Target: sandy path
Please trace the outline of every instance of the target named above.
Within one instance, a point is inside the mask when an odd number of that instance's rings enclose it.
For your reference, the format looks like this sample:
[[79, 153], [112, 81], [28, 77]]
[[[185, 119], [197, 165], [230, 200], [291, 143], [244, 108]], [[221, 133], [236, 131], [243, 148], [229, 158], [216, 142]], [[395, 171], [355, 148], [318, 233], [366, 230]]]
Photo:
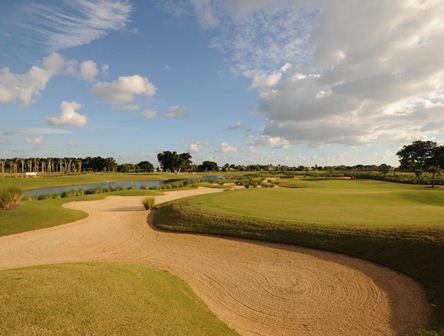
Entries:
[[[406, 335], [426, 324], [429, 315], [428, 306], [421, 289], [411, 280], [394, 272], [367, 262], [335, 254], [294, 247], [196, 235], [188, 235], [162, 232], [152, 229], [146, 222], [147, 213], [141, 206], [141, 197], [119, 197], [113, 196], [100, 201], [75, 202], [65, 205], [70, 208], [83, 210], [91, 214], [86, 219], [66, 225], [8, 236], [0, 237], [0, 268], [12, 268], [30, 265], [64, 262], [93, 261], [121, 261], [161, 267], [183, 278], [192, 288], [222, 320], [243, 335], [367, 335]], [[188, 196], [220, 191], [216, 189], [199, 188], [198, 190], [176, 191], [155, 198], [157, 203]]]

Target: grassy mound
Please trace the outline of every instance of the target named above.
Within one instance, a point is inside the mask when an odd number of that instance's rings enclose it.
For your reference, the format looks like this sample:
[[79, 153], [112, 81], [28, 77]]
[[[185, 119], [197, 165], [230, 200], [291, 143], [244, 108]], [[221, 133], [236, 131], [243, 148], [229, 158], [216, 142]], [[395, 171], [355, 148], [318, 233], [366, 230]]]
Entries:
[[216, 318], [183, 281], [166, 272], [141, 266], [104, 263], [93, 263], [89, 264], [68, 264], [44, 266], [0, 271], [0, 335], [157, 335], [161, 336], [174, 335], [237, 335]]
[[201, 196], [173, 202], [160, 206], [154, 217], [154, 224], [161, 229], [184, 232], [208, 233], [292, 244], [337, 252], [372, 261], [391, 268], [412, 277], [423, 285], [434, 308], [434, 316], [433, 327], [440, 328], [444, 327], [444, 191], [427, 189], [423, 187], [403, 185], [371, 181], [304, 181], [305, 188], [293, 188], [241, 190]]

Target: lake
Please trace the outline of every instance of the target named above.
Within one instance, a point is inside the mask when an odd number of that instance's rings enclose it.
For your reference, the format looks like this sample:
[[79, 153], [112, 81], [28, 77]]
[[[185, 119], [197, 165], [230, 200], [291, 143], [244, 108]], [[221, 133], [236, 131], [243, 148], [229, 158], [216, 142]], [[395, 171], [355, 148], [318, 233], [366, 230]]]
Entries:
[[[100, 188], [113, 187], [122, 187], [127, 188], [131, 186], [135, 186], [138, 190], [142, 186], [154, 187], [162, 184], [169, 183], [175, 181], [180, 181], [181, 179], [175, 180], [154, 180], [126, 182], [108, 182], [92, 184], [87, 184], [77, 185], [58, 187], [54, 187], [38, 189], [28, 190], [23, 193], [26, 196], [31, 196], [36, 197], [40, 195], [67, 192], [74, 190], [84, 189], [83, 190]], [[213, 181], [218, 180], [224, 178], [221, 176], [202, 176], [202, 177], [190, 180], [200, 180]]]

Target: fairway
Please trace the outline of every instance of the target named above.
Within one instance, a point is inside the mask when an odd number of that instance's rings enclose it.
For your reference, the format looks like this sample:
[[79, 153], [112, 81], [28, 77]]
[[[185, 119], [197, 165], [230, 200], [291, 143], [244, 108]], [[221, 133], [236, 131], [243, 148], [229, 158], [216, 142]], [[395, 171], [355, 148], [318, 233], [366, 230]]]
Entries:
[[432, 325], [441, 329], [444, 324], [444, 234], [444, 190], [374, 181], [338, 180], [324, 180], [320, 181], [297, 179], [291, 181], [296, 188], [266, 188], [231, 191], [181, 200], [160, 206], [154, 217], [155, 227], [171, 231], [216, 234], [291, 244], [341, 253], [368, 260], [392, 268], [413, 278], [423, 285], [434, 310]]
[[89, 263], [85, 264], [74, 264], [52, 265], [0, 271], [0, 335], [25, 335], [29, 336], [46, 335], [150, 335], [157, 336], [172, 335], [237, 335], [223, 323], [217, 319], [183, 281], [166, 272], [142, 266], [106, 263]]
[[214, 214], [222, 216], [226, 215], [245, 216], [262, 220], [273, 220], [282, 221], [288, 224], [310, 224], [356, 228], [414, 228], [418, 229], [427, 228], [444, 229], [444, 190], [432, 190], [420, 187], [373, 181], [305, 181], [299, 182], [299, 188], [254, 189], [210, 195], [192, 199], [186, 202], [187, 210], [199, 209], [199, 211], [208, 211]]

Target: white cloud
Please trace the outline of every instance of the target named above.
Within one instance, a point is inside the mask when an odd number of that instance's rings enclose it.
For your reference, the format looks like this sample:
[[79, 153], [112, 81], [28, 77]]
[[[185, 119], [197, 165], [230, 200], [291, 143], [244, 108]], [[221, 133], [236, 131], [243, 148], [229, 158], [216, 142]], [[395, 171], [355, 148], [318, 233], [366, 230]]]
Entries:
[[237, 148], [228, 144], [229, 143], [223, 142], [219, 145], [219, 147], [218, 151], [224, 153], [236, 152], [237, 150]]
[[42, 145], [44, 144], [44, 140], [42, 136], [38, 136], [34, 137], [27, 137], [25, 138], [25, 142], [26, 144], [35, 145]]
[[235, 122], [234, 124], [227, 127], [228, 130], [236, 130], [240, 129], [244, 127], [244, 124], [240, 121]]
[[[24, 106], [31, 106], [36, 96], [37, 98], [45, 89], [50, 79], [55, 76], [66, 75], [74, 76], [85, 79], [91, 79], [91, 71], [85, 70], [85, 68], [91, 68], [91, 64], [96, 64], [92, 61], [88, 61], [82, 62], [79, 67], [79, 62], [73, 59], [66, 59], [57, 53], [52, 53], [43, 59], [41, 66], [33, 66], [26, 72], [22, 74], [17, 74], [12, 72], [7, 68], [0, 69], [0, 103], [9, 103], [19, 100]], [[84, 69], [82, 72], [82, 64]]]
[[142, 112], [142, 116], [147, 119], [152, 119], [156, 117], [157, 115], [157, 111], [149, 110]]
[[81, 63], [80, 64], [80, 77], [85, 80], [90, 82], [94, 81], [99, 72], [96, 63], [90, 60], [88, 60]]
[[82, 105], [74, 101], [70, 102], [63, 101], [60, 106], [61, 114], [57, 116], [47, 117], [48, 124], [55, 125], [59, 125], [79, 127], [85, 126], [87, 123], [87, 117], [77, 112], [82, 106]]
[[128, 0], [66, 0], [61, 3], [53, 3], [52, 5], [39, 3], [28, 3], [23, 8], [24, 18], [18, 25], [28, 34], [28, 39], [46, 46], [51, 50], [59, 50], [84, 45], [89, 43], [106, 35], [107, 31], [116, 30], [121, 30], [125, 28], [132, 10], [132, 6]]
[[108, 74], [110, 67], [108, 64], [103, 64], [101, 68], [101, 73], [106, 74]]
[[279, 137], [263, 136], [262, 136], [258, 138], [251, 137], [247, 140], [247, 144], [251, 146], [255, 146], [268, 145], [272, 147], [273, 148], [288, 148], [290, 144], [290, 143], [287, 139]]
[[122, 103], [132, 102], [135, 98], [135, 96], [141, 95], [148, 96], [152, 96], [156, 93], [156, 88], [147, 78], [137, 75], [133, 75], [131, 76], [121, 76], [116, 80], [112, 82], [99, 82], [92, 87], [91, 92], [95, 97], [99, 98], [112, 103]]
[[185, 107], [184, 106], [180, 106], [176, 105], [174, 106], [170, 106], [166, 112], [165, 113], [165, 117], [168, 119], [185, 118], [187, 115], [187, 111]]
[[198, 17], [203, 27], [207, 28], [211, 28], [215, 27], [219, 24], [219, 20], [217, 16], [216, 15], [215, 10], [210, 0], [191, 0], [191, 2], [194, 7], [196, 14]]
[[[220, 28], [213, 45], [227, 55], [232, 71], [252, 80], [251, 87], [259, 90], [259, 103], [256, 109], [267, 121], [262, 135], [272, 138], [282, 138], [293, 143], [353, 145], [386, 142], [404, 142], [416, 138], [433, 137], [444, 133], [444, 59], [442, 55], [444, 4], [441, 0], [403, 0], [359, 2], [352, 0], [338, 0], [334, 1], [282, 0], [271, 1], [259, 0], [231, 0], [223, 2], [211, 1], [212, 5], [218, 15]], [[288, 63], [293, 66], [281, 66]]]
[[194, 142], [189, 145], [189, 151], [193, 153], [197, 153], [201, 151], [203, 146], [203, 145], [207, 144], [203, 142]]

